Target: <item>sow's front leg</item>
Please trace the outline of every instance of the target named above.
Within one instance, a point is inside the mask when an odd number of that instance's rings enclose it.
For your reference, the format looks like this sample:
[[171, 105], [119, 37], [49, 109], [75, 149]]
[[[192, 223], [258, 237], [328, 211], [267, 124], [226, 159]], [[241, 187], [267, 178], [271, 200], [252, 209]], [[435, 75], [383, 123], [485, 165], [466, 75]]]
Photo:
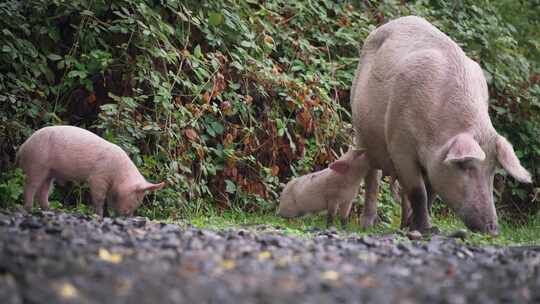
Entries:
[[[400, 228], [403, 229], [407, 228], [411, 228], [412, 222], [412, 215], [411, 204], [407, 195], [404, 190], [399, 190], [400, 194], [399, 193], [401, 204], [401, 223]], [[431, 215], [431, 207], [436, 196], [435, 195], [428, 181], [425, 184], [427, 196], [427, 206], [428, 214]]]
[[402, 159], [397, 158], [394, 162], [397, 166], [398, 179], [402, 185], [406, 195], [402, 203], [406, 203], [407, 199], [410, 203], [412, 211], [412, 218], [410, 226], [411, 230], [417, 230], [421, 232], [425, 232], [429, 231], [431, 226], [429, 222], [427, 205], [428, 201], [428, 196], [423, 176], [420, 169], [416, 164], [415, 161], [404, 157]]
[[430, 225], [428, 217], [427, 202], [427, 194], [424, 185], [418, 185], [409, 191], [407, 195], [410, 201], [412, 210], [412, 217], [411, 230], [417, 230], [421, 232], [426, 232], [430, 230]]
[[412, 223], [412, 213], [410, 201], [404, 191], [402, 189], [401, 194], [401, 223], [400, 228], [403, 229], [410, 227]]

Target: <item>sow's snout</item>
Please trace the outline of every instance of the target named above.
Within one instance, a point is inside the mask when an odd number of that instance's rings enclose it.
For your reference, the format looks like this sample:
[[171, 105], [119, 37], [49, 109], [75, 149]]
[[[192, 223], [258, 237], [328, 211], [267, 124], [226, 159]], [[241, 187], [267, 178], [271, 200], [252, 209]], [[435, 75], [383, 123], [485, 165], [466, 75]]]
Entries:
[[497, 221], [496, 217], [495, 219], [484, 220], [478, 217], [467, 216], [463, 218], [465, 224], [467, 228], [474, 232], [478, 232], [488, 234], [493, 236], [497, 236], [499, 234]]

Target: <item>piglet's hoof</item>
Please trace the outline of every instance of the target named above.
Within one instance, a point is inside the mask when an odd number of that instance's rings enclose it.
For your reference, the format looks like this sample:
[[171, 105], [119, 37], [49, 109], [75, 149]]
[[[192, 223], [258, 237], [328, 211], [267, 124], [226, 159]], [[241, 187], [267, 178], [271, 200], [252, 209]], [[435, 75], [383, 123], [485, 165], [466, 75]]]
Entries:
[[464, 229], [459, 229], [453, 232], [454, 233], [449, 234], [449, 237], [454, 238], [458, 238], [463, 240], [467, 238], [467, 234], [468, 234], [466, 230]]

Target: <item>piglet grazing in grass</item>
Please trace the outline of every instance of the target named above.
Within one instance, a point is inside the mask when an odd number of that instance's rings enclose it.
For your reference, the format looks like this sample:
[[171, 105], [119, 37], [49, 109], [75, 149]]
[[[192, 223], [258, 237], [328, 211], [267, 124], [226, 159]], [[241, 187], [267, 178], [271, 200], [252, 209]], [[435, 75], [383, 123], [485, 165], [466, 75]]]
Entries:
[[120, 215], [132, 215], [134, 211], [142, 202], [145, 192], [158, 190], [164, 187], [164, 183], [154, 184], [147, 182], [127, 155], [120, 147], [105, 140], [91, 132], [77, 127], [69, 126], [54, 126], [43, 128], [35, 132], [20, 148], [17, 154], [17, 163], [22, 169], [26, 176], [24, 191], [24, 208], [31, 211], [35, 195], [39, 201], [42, 209], [48, 209], [48, 199], [49, 189], [54, 179], [61, 183], [68, 181], [88, 181], [96, 213], [102, 217], [105, 199]]
[[351, 149], [339, 159], [329, 165], [326, 169], [296, 178], [292, 180], [287, 184], [280, 197], [280, 204], [277, 213], [284, 217], [295, 217], [310, 213], [318, 212], [323, 210], [327, 210], [327, 226], [332, 226], [334, 219], [339, 207], [339, 213], [342, 226], [346, 225], [353, 200], [357, 196], [361, 182], [365, 175], [368, 169], [368, 163], [363, 150]]

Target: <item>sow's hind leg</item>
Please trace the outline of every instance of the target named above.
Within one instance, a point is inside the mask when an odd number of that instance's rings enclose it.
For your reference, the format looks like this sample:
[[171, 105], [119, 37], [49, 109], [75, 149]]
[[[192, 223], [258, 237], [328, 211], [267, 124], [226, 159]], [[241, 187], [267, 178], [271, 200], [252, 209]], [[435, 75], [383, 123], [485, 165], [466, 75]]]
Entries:
[[373, 226], [377, 220], [377, 198], [379, 190], [380, 181], [382, 173], [381, 170], [374, 169], [370, 169], [365, 179], [365, 187], [364, 206], [360, 218], [360, 223], [362, 228], [366, 229]]

